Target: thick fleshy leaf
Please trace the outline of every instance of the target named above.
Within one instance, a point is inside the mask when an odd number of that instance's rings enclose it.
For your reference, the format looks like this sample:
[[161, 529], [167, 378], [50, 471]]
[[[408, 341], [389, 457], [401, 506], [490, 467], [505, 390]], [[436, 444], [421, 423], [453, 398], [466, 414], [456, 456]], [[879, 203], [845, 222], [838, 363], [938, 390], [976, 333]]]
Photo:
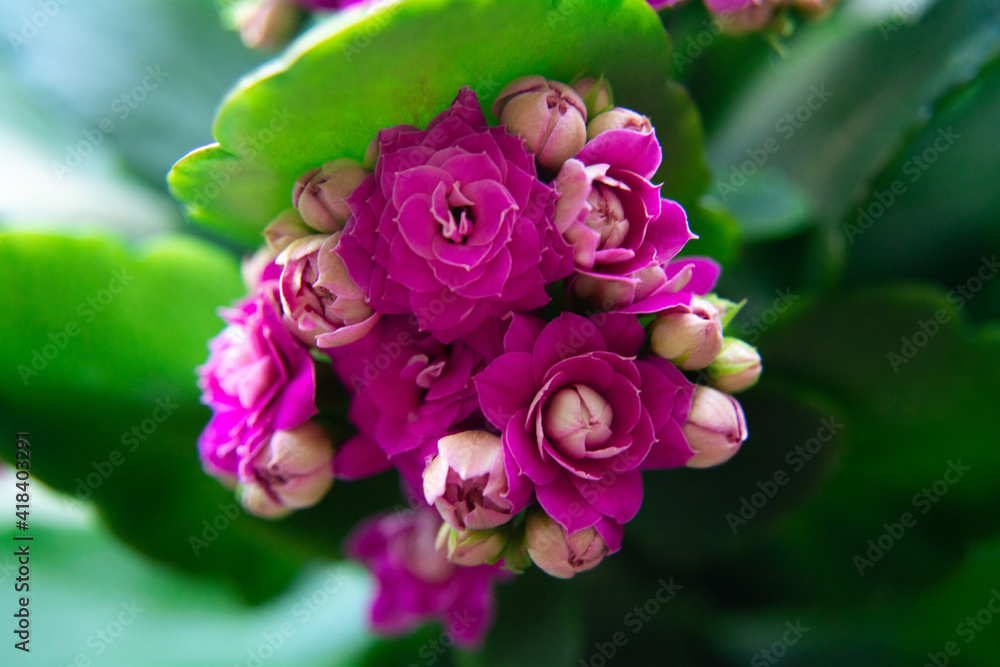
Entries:
[[[306, 170], [338, 157], [362, 158], [368, 144], [380, 128], [406, 123], [421, 127], [449, 104], [463, 85], [472, 87], [487, 112], [502, 87], [518, 76], [536, 74], [563, 81], [603, 73], [613, 84], [617, 103], [650, 115], [671, 158], [661, 170], [665, 195], [688, 200], [704, 187], [705, 171], [700, 158], [702, 143], [700, 121], [690, 99], [678, 86], [669, 83], [670, 46], [655, 12], [642, 0], [583, 1], [555, 6], [547, 0], [491, 0], [474, 3], [434, 0], [409, 0], [340, 13], [306, 33], [279, 59], [245, 78], [224, 102], [213, 131], [221, 146], [209, 153], [195, 152], [174, 166], [171, 177], [175, 193], [193, 212], [195, 218], [242, 228], [246, 221], [230, 218], [241, 209], [240, 194], [255, 186], [274, 193]], [[233, 184], [203, 206], [193, 199], [210, 182], [204, 179], [227, 170], [204, 164], [205, 158], [254, 162], [233, 175]], [[281, 210], [264, 201], [256, 219], [271, 218]]]
[[[37, 449], [48, 453], [32, 458], [32, 475], [71, 497], [94, 500], [115, 533], [140, 550], [193, 571], [211, 573], [233, 580], [250, 599], [263, 599], [280, 590], [308, 556], [338, 554], [339, 541], [356, 519], [398, 495], [394, 478], [385, 475], [354, 485], [336, 485], [321, 507], [274, 524], [245, 515], [231, 493], [200, 469], [195, 443], [210, 414], [199, 402], [193, 369], [207, 357], [207, 341], [224, 326], [215, 311], [244, 293], [233, 259], [194, 240], [163, 239], [134, 253], [106, 238], [69, 239], [37, 234], [4, 234], [0, 236], [0, 279], [9, 287], [0, 308], [5, 337], [0, 350], [0, 368], [7, 379], [0, 385], [0, 425], [11, 432], [29, 432]], [[358, 498], [346, 503], [344, 493]], [[322, 531], [314, 524], [321, 515]], [[3, 456], [13, 461], [13, 449]]]

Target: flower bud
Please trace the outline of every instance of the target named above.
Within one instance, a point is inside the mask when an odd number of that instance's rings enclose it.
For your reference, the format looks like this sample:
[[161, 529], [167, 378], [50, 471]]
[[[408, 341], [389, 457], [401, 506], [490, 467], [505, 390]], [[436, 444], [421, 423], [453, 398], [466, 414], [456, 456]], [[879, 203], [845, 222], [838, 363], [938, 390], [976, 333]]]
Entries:
[[757, 381], [762, 371], [761, 357], [755, 348], [739, 339], [726, 336], [721, 353], [709, 366], [707, 370], [712, 386], [721, 391], [729, 393], [735, 393], [752, 387]]
[[369, 173], [361, 164], [351, 159], [341, 158], [323, 164], [320, 168], [311, 170], [299, 177], [293, 188], [292, 201], [307, 225], [318, 231], [328, 233], [340, 231], [352, 213], [344, 200], [352, 194], [355, 189]]
[[700, 369], [709, 365], [718, 355], [722, 348], [723, 340], [721, 316], [717, 308], [708, 301], [699, 297], [692, 297], [690, 305], [675, 307], [661, 313], [653, 323], [650, 333], [651, 345], [654, 352], [659, 356], [669, 360], [680, 368], [686, 370]]
[[493, 564], [502, 556], [507, 544], [507, 535], [505, 530], [457, 530], [446, 523], [440, 526], [435, 545], [438, 551], [446, 555], [449, 561], [455, 564], [470, 567], [487, 564]]
[[743, 411], [738, 401], [726, 393], [704, 386], [698, 386], [695, 391], [687, 423], [683, 427], [683, 432], [691, 448], [696, 454], [687, 461], [687, 467], [696, 468], [705, 468], [723, 463], [733, 457], [747, 437], [747, 430]]
[[525, 526], [525, 537], [528, 553], [532, 561], [541, 569], [552, 576], [563, 579], [570, 579], [577, 573], [591, 569], [600, 563], [609, 550], [607, 545], [594, 526], [569, 535], [564, 527], [543, 512], [535, 510], [528, 514]]
[[543, 409], [542, 426], [545, 436], [564, 454], [573, 459], [583, 459], [588, 451], [605, 444], [612, 435], [611, 427], [613, 416], [611, 405], [598, 392], [586, 385], [578, 384], [556, 391], [550, 398]]
[[597, 79], [590, 77], [581, 78], [573, 84], [573, 88], [584, 102], [589, 116], [595, 116], [613, 106], [613, 97], [611, 87], [608, 81], [602, 75]]
[[508, 479], [504, 466], [504, 458], [500, 437], [483, 431], [469, 431], [440, 438], [438, 442], [438, 454], [427, 466], [423, 475], [423, 488], [426, 501], [436, 507], [446, 524], [458, 530], [485, 530], [506, 523], [520, 509], [504, 496], [508, 491]]
[[287, 209], [280, 214], [264, 229], [263, 234], [267, 248], [275, 257], [293, 242], [306, 236], [314, 234], [313, 230], [304, 223], [298, 212], [294, 209]]
[[244, 44], [249, 48], [272, 49], [282, 48], [290, 41], [303, 21], [305, 14], [295, 3], [288, 0], [260, 0], [241, 3], [235, 10], [234, 23]]
[[241, 501], [246, 510], [258, 516], [273, 518], [285, 515], [292, 509], [299, 509], [315, 505], [323, 498], [333, 483], [333, 470], [332, 466], [333, 450], [330, 438], [322, 427], [311, 420], [289, 431], [275, 431], [269, 442], [254, 458], [250, 468], [251, 481], [243, 484], [241, 491]]
[[511, 82], [497, 97], [493, 110], [508, 133], [519, 135], [524, 139], [527, 150], [536, 155], [539, 166], [556, 171], [566, 160], [575, 156], [583, 147], [586, 142], [586, 130], [587, 108], [580, 96], [568, 85], [554, 81], [546, 81], [542, 76], [526, 76]]
[[591, 140], [603, 132], [616, 129], [626, 129], [646, 134], [654, 131], [651, 121], [645, 116], [631, 110], [619, 107], [615, 107], [593, 117], [587, 126], [587, 139]]

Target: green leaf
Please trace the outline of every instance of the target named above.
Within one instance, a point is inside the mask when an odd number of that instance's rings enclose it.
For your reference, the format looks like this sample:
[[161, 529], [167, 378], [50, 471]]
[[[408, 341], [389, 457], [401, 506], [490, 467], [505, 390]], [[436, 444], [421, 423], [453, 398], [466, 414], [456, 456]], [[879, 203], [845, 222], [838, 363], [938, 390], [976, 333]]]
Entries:
[[[722, 184], [742, 190], [741, 179], [752, 180], [771, 174], [772, 180], [788, 180], [809, 199], [831, 237], [828, 251], [835, 257], [844, 250], [845, 243], [838, 224], [860, 191], [896, 154], [904, 137], [917, 123], [926, 123], [933, 113], [933, 103], [947, 91], [971, 81], [1000, 48], [1000, 4], [992, 0], [974, 3], [939, 2], [916, 24], [888, 34], [857, 20], [850, 12], [839, 12], [829, 22], [804, 30], [789, 45], [784, 63], [763, 66], [742, 96], [730, 106], [727, 117], [710, 139], [710, 154], [717, 178], [710, 191], [716, 194]], [[743, 219], [744, 211], [735, 206], [737, 200], [751, 206], [755, 198], [732, 198], [736, 218]], [[733, 175], [732, 168], [743, 169], [741, 176]]]
[[725, 266], [734, 262], [739, 253], [742, 239], [739, 224], [720, 206], [708, 197], [686, 208], [689, 225], [693, 233], [698, 234], [699, 238], [687, 243], [682, 251], [682, 255], [710, 256]]
[[488, 667], [510, 665], [544, 664], [559, 667], [575, 665], [580, 652], [583, 629], [578, 605], [570, 583], [558, 580], [533, 567], [508, 584], [502, 584], [497, 587], [498, 602], [496, 623], [482, 647], [474, 653], [457, 651], [455, 655], [456, 663], [462, 667]]
[[[292, 181], [307, 170], [338, 157], [363, 158], [367, 146], [381, 128], [406, 123], [422, 127], [449, 105], [462, 86], [471, 86], [488, 115], [493, 99], [508, 82], [522, 75], [537, 74], [569, 82], [580, 76], [605, 74], [613, 86], [617, 103], [649, 115], [658, 128], [665, 152], [663, 194], [688, 202], [703, 189], [707, 173], [701, 160], [702, 132], [696, 111], [684, 90], [669, 82], [670, 46], [657, 15], [641, 0], [554, 2], [547, 0], [484, 0], [472, 3], [449, 0], [410, 0], [400, 3], [339, 13], [302, 36], [284, 55], [243, 79], [222, 105], [213, 129], [220, 146], [192, 153], [174, 166], [170, 178], [176, 196], [186, 204], [195, 219], [233, 228], [228, 236], [246, 242], [248, 229], [274, 217], [286, 206]], [[196, 201], [216, 174], [230, 173], [233, 183], [221, 189], [218, 197]], [[248, 214], [247, 193], [260, 189], [266, 194], [251, 200], [258, 208]]]
[[[287, 583], [301, 557], [266, 540], [255, 519], [243, 516], [230, 493], [200, 470], [194, 444], [210, 413], [199, 404], [193, 368], [205, 360], [207, 340], [222, 328], [215, 311], [243, 292], [233, 259], [197, 241], [165, 238], [134, 254], [115, 242], [99, 238], [69, 239], [37, 234], [0, 234], [0, 277], [9, 288], [0, 313], [7, 334], [0, 353], [0, 370], [7, 379], [0, 385], [0, 423], [9, 430], [29, 432], [35, 446], [31, 473], [78, 501], [93, 498], [116, 533], [136, 548], [194, 571], [220, 574], [240, 584], [248, 597], [258, 600], [273, 594]], [[237, 557], [243, 566], [231, 567]]]
[[[34, 539], [16, 543], [29, 546], [31, 568], [28, 594], [31, 627], [30, 656], [36, 663], [50, 665], [142, 665], [146, 667], [173, 667], [180, 664], [201, 667], [252, 663], [252, 656], [266, 664], [268, 656], [289, 667], [331, 667], [356, 665], [359, 654], [378, 642], [365, 628], [365, 612], [370, 586], [367, 575], [358, 566], [317, 562], [301, 574], [290, 589], [265, 607], [249, 608], [229, 586], [159, 566], [124, 547], [90, 517], [84, 524], [51, 506], [53, 499], [34, 485], [32, 520], [28, 533]], [[0, 560], [6, 584], [12, 588], [18, 560], [9, 554]], [[13, 640], [2, 649], [8, 665], [16, 662]], [[14, 494], [13, 477], [6, 475], [2, 490], [7, 498]], [[12, 545], [12, 522], [6, 522], [0, 537]], [[46, 456], [39, 446], [33, 456]]]
[[[794, 396], [808, 390], [839, 407], [835, 415], [843, 424], [844, 445], [821, 492], [786, 521], [780, 549], [773, 552], [787, 596], [829, 600], [871, 599], [938, 582], [959, 559], [967, 543], [994, 528], [989, 516], [998, 498], [993, 472], [1000, 464], [990, 403], [1000, 382], [1000, 330], [996, 326], [973, 332], [962, 328], [962, 304], [937, 290], [906, 285], [889, 289], [871, 290], [807, 305], [762, 337], [760, 348], [770, 378]], [[883, 538], [893, 543], [883, 556], [866, 556], [871, 544], [901, 520], [906, 512], [915, 520], [903, 539]], [[956, 477], [962, 465], [970, 469]]]

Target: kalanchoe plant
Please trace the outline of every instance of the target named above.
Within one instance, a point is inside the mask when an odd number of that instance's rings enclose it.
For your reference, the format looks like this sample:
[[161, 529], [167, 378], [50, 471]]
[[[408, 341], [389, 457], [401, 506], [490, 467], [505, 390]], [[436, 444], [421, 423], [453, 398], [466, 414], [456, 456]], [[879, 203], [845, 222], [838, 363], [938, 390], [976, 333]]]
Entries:
[[[395, 469], [415, 509], [368, 521], [349, 539], [347, 552], [367, 565], [380, 580], [371, 618], [376, 628], [395, 634], [432, 617], [447, 621], [462, 606], [490, 619], [492, 583], [533, 563], [554, 577], [570, 578], [620, 550], [625, 527], [642, 508], [644, 470], [718, 465], [735, 454], [747, 435], [742, 408], [723, 388], [741, 389], [754, 381], [760, 363], [739, 340], [723, 345], [723, 328], [736, 306], [711, 294], [720, 267], [709, 259], [676, 257], [692, 235], [683, 208], [651, 181], [664, 156], [649, 118], [612, 104], [611, 82], [602, 76], [576, 83], [587, 102], [570, 85], [529, 75], [503, 87], [493, 106], [502, 124], [490, 126], [475, 92], [466, 88], [424, 128], [400, 125], [381, 129], [371, 143], [366, 167], [337, 155], [299, 175], [289, 195], [296, 210], [282, 212], [267, 229], [256, 296], [228, 320], [247, 331], [236, 343], [224, 332], [202, 372], [207, 401], [217, 412], [202, 441], [206, 470], [241, 483], [241, 500], [250, 512], [273, 518], [318, 501], [335, 476], [347, 481]], [[323, 408], [322, 420], [351, 424], [355, 433], [334, 445], [312, 416], [334, 396], [348, 395], [347, 408]], [[486, 620], [470, 628], [450, 628], [461, 643], [475, 644], [489, 626]], [[713, 365], [715, 389], [684, 374]], [[653, 316], [648, 333], [639, 315]]]

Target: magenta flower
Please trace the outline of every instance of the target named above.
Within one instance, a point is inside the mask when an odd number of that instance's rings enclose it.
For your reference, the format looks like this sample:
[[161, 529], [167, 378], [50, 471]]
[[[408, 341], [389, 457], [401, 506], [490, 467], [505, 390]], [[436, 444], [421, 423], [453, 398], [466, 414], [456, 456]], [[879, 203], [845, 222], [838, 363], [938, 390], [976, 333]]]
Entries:
[[281, 319], [277, 280], [266, 280], [259, 285], [256, 295], [220, 313], [229, 326], [209, 343], [210, 354], [207, 362], [198, 369], [200, 387], [203, 391], [202, 402], [210, 407], [214, 414], [199, 439], [199, 454], [208, 472], [224, 479], [248, 482], [254, 479], [252, 462], [276, 431], [290, 431], [301, 425], [317, 413], [315, 402], [316, 382], [313, 361], [308, 349], [295, 340]]
[[[689, 230], [685, 212], [677, 203], [660, 197], [658, 188], [649, 181], [659, 166], [663, 155], [654, 133], [612, 128], [600, 133], [585, 145], [576, 158], [566, 161], [555, 180], [555, 186], [559, 194], [554, 217], [557, 228], [574, 248], [576, 274], [573, 283], [577, 296], [590, 297], [596, 294], [614, 299], [613, 307], [620, 308], [634, 303], [623, 299], [641, 290], [637, 285], [655, 278], [655, 271], [675, 256], [694, 235]], [[653, 273], [647, 278], [642, 272]]]
[[[422, 333], [403, 316], [385, 316], [369, 334], [355, 343], [331, 351], [334, 368], [344, 384], [354, 394], [347, 415], [361, 434], [344, 447], [346, 454], [378, 471], [378, 461], [395, 463], [415, 492], [423, 488], [422, 477], [428, 458], [436, 454], [438, 438], [464, 429], [462, 425], [479, 413], [479, 402], [471, 378], [502, 350], [503, 327], [499, 321], [492, 320], [473, 337], [446, 346], [427, 333]], [[351, 461], [341, 461], [338, 451], [337, 473], [353, 478]], [[483, 424], [481, 416], [467, 427], [474, 428]], [[371, 451], [374, 446], [383, 454]]]
[[292, 242], [277, 258], [277, 263], [283, 265], [280, 277], [280, 295], [283, 307], [294, 332], [306, 343], [321, 348], [330, 348], [354, 342], [368, 333], [381, 317], [366, 304], [364, 294], [348, 275], [341, 259], [335, 252], [340, 236], [339, 232], [329, 235], [311, 235]]
[[505, 352], [474, 378], [485, 416], [501, 431], [505, 454], [513, 460], [506, 466], [510, 475], [516, 469], [534, 483], [536, 496], [543, 510], [571, 534], [594, 526], [612, 552], [620, 549], [621, 534], [612, 528], [633, 519], [642, 501], [641, 469], [683, 466], [693, 454], [681, 431], [689, 410], [694, 387], [672, 364], [656, 357], [636, 361], [645, 334], [634, 316], [611, 313], [589, 319], [565, 312], [548, 324], [534, 317], [515, 315], [505, 338]]
[[373, 309], [386, 314], [415, 314], [420, 328], [446, 343], [473, 332], [489, 318], [500, 318], [511, 312], [528, 311], [547, 304], [546, 284], [570, 275], [572, 268], [571, 252], [552, 224], [554, 191], [537, 179], [533, 157], [525, 149], [522, 140], [497, 127], [488, 127], [474, 92], [464, 87], [450, 108], [435, 118], [423, 131], [403, 125], [380, 131], [378, 138], [379, 155], [374, 174], [367, 177], [347, 201], [354, 215], [348, 223], [338, 249], [352, 279], [367, 293]]
[[434, 545], [442, 521], [435, 510], [427, 509], [374, 517], [359, 525], [348, 538], [345, 549], [348, 556], [363, 563], [376, 578], [376, 596], [370, 611], [370, 622], [377, 631], [393, 635], [403, 634], [430, 620], [439, 620], [455, 643], [467, 648], [478, 644], [492, 623], [495, 605], [493, 594], [493, 584], [511, 576], [496, 566], [461, 567], [451, 563]]

